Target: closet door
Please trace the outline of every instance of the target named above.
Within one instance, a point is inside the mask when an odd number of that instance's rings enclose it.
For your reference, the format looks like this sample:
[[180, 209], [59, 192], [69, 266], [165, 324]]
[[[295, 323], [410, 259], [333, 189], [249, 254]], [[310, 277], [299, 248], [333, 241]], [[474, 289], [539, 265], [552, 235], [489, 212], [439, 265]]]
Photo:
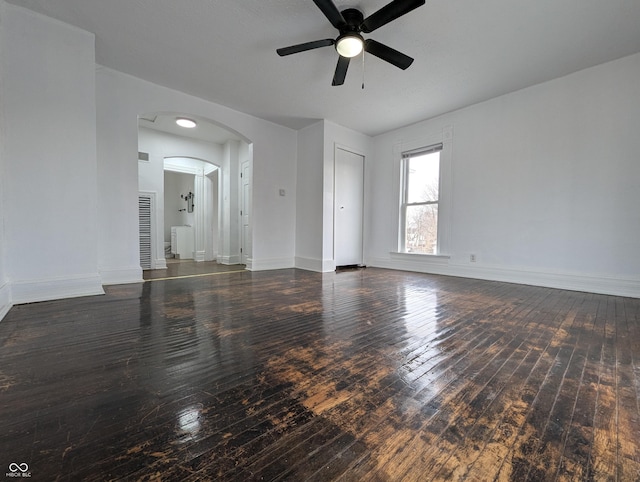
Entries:
[[336, 266], [363, 265], [363, 219], [364, 197], [364, 157], [360, 155], [341, 148], [336, 148], [335, 153], [334, 230], [334, 257]]

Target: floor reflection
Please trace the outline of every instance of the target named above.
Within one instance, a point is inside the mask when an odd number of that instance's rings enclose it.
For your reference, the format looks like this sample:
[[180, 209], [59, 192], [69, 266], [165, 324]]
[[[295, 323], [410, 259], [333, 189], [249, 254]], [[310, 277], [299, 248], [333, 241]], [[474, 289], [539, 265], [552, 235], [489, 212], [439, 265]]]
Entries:
[[159, 280], [202, 275], [213, 275], [217, 273], [235, 272], [245, 270], [246, 266], [241, 264], [228, 265], [220, 264], [215, 261], [208, 261], [198, 262], [191, 260], [167, 259], [167, 269], [143, 270], [143, 279], [148, 280]]
[[229, 480], [508, 480], [603, 479], [635, 480], [639, 429], [633, 360], [640, 358], [639, 338], [640, 300], [369, 268], [340, 273], [315, 273], [293, 269], [253, 272], [242, 270], [104, 288], [107, 295], [14, 306], [0, 325], [0, 452], [16, 463], [27, 463], [43, 480]]

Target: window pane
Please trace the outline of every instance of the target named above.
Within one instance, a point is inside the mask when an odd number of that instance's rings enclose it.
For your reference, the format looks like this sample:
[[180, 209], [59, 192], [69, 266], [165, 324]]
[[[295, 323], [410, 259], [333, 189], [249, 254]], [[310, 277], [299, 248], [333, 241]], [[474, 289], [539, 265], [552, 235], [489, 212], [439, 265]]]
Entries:
[[440, 152], [437, 152], [409, 158], [404, 161], [408, 163], [407, 196], [407, 203], [415, 203], [433, 201], [438, 201], [439, 191], [439, 168]]
[[407, 206], [405, 224], [406, 228], [405, 237], [405, 252], [428, 254], [437, 254], [437, 229], [438, 209], [438, 205], [421, 205], [417, 206]]

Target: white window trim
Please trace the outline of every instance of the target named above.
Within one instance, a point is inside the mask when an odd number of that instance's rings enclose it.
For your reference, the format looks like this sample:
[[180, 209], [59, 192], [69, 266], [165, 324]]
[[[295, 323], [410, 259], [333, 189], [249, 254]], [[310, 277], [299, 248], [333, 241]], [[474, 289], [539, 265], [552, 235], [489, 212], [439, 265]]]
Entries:
[[[422, 154], [427, 152], [432, 153], [439, 152], [438, 165], [439, 172], [441, 167], [441, 155], [443, 147], [442, 143], [439, 142], [416, 150], [419, 152], [402, 151], [401, 168], [401, 193], [400, 216], [400, 226], [399, 230], [400, 242], [399, 251], [406, 254], [406, 212], [408, 207], [413, 206], [420, 206], [437, 205], [439, 210], [440, 200], [440, 190], [441, 176], [439, 176], [438, 183], [438, 199], [434, 201], [415, 202], [411, 203], [408, 202], [408, 194], [409, 160]], [[437, 253], [416, 253], [419, 254], [427, 254], [436, 255], [440, 253], [439, 241], [440, 237], [439, 228], [440, 228], [439, 215], [438, 217], [438, 232], [436, 249]]]
[[[410, 140], [401, 140], [396, 142], [393, 147], [393, 162], [394, 174], [393, 178], [395, 193], [396, 205], [394, 209], [396, 232], [391, 246], [390, 253], [395, 255], [400, 254], [415, 257], [448, 257], [451, 247], [452, 178], [453, 174], [452, 163], [453, 126], [444, 126], [440, 133], [425, 136]], [[403, 188], [403, 167], [402, 154], [410, 151], [437, 144], [442, 143], [442, 149], [440, 153], [440, 184], [438, 206], [438, 241], [436, 254], [404, 253], [403, 227], [404, 223], [403, 216], [404, 193]]]

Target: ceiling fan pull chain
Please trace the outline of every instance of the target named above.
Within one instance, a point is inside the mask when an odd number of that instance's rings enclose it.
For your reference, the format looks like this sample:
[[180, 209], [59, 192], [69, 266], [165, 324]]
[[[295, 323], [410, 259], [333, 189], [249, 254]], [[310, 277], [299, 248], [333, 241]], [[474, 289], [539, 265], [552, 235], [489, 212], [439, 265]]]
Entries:
[[362, 54], [362, 90], [364, 90], [365, 86], [365, 52], [363, 49]]

